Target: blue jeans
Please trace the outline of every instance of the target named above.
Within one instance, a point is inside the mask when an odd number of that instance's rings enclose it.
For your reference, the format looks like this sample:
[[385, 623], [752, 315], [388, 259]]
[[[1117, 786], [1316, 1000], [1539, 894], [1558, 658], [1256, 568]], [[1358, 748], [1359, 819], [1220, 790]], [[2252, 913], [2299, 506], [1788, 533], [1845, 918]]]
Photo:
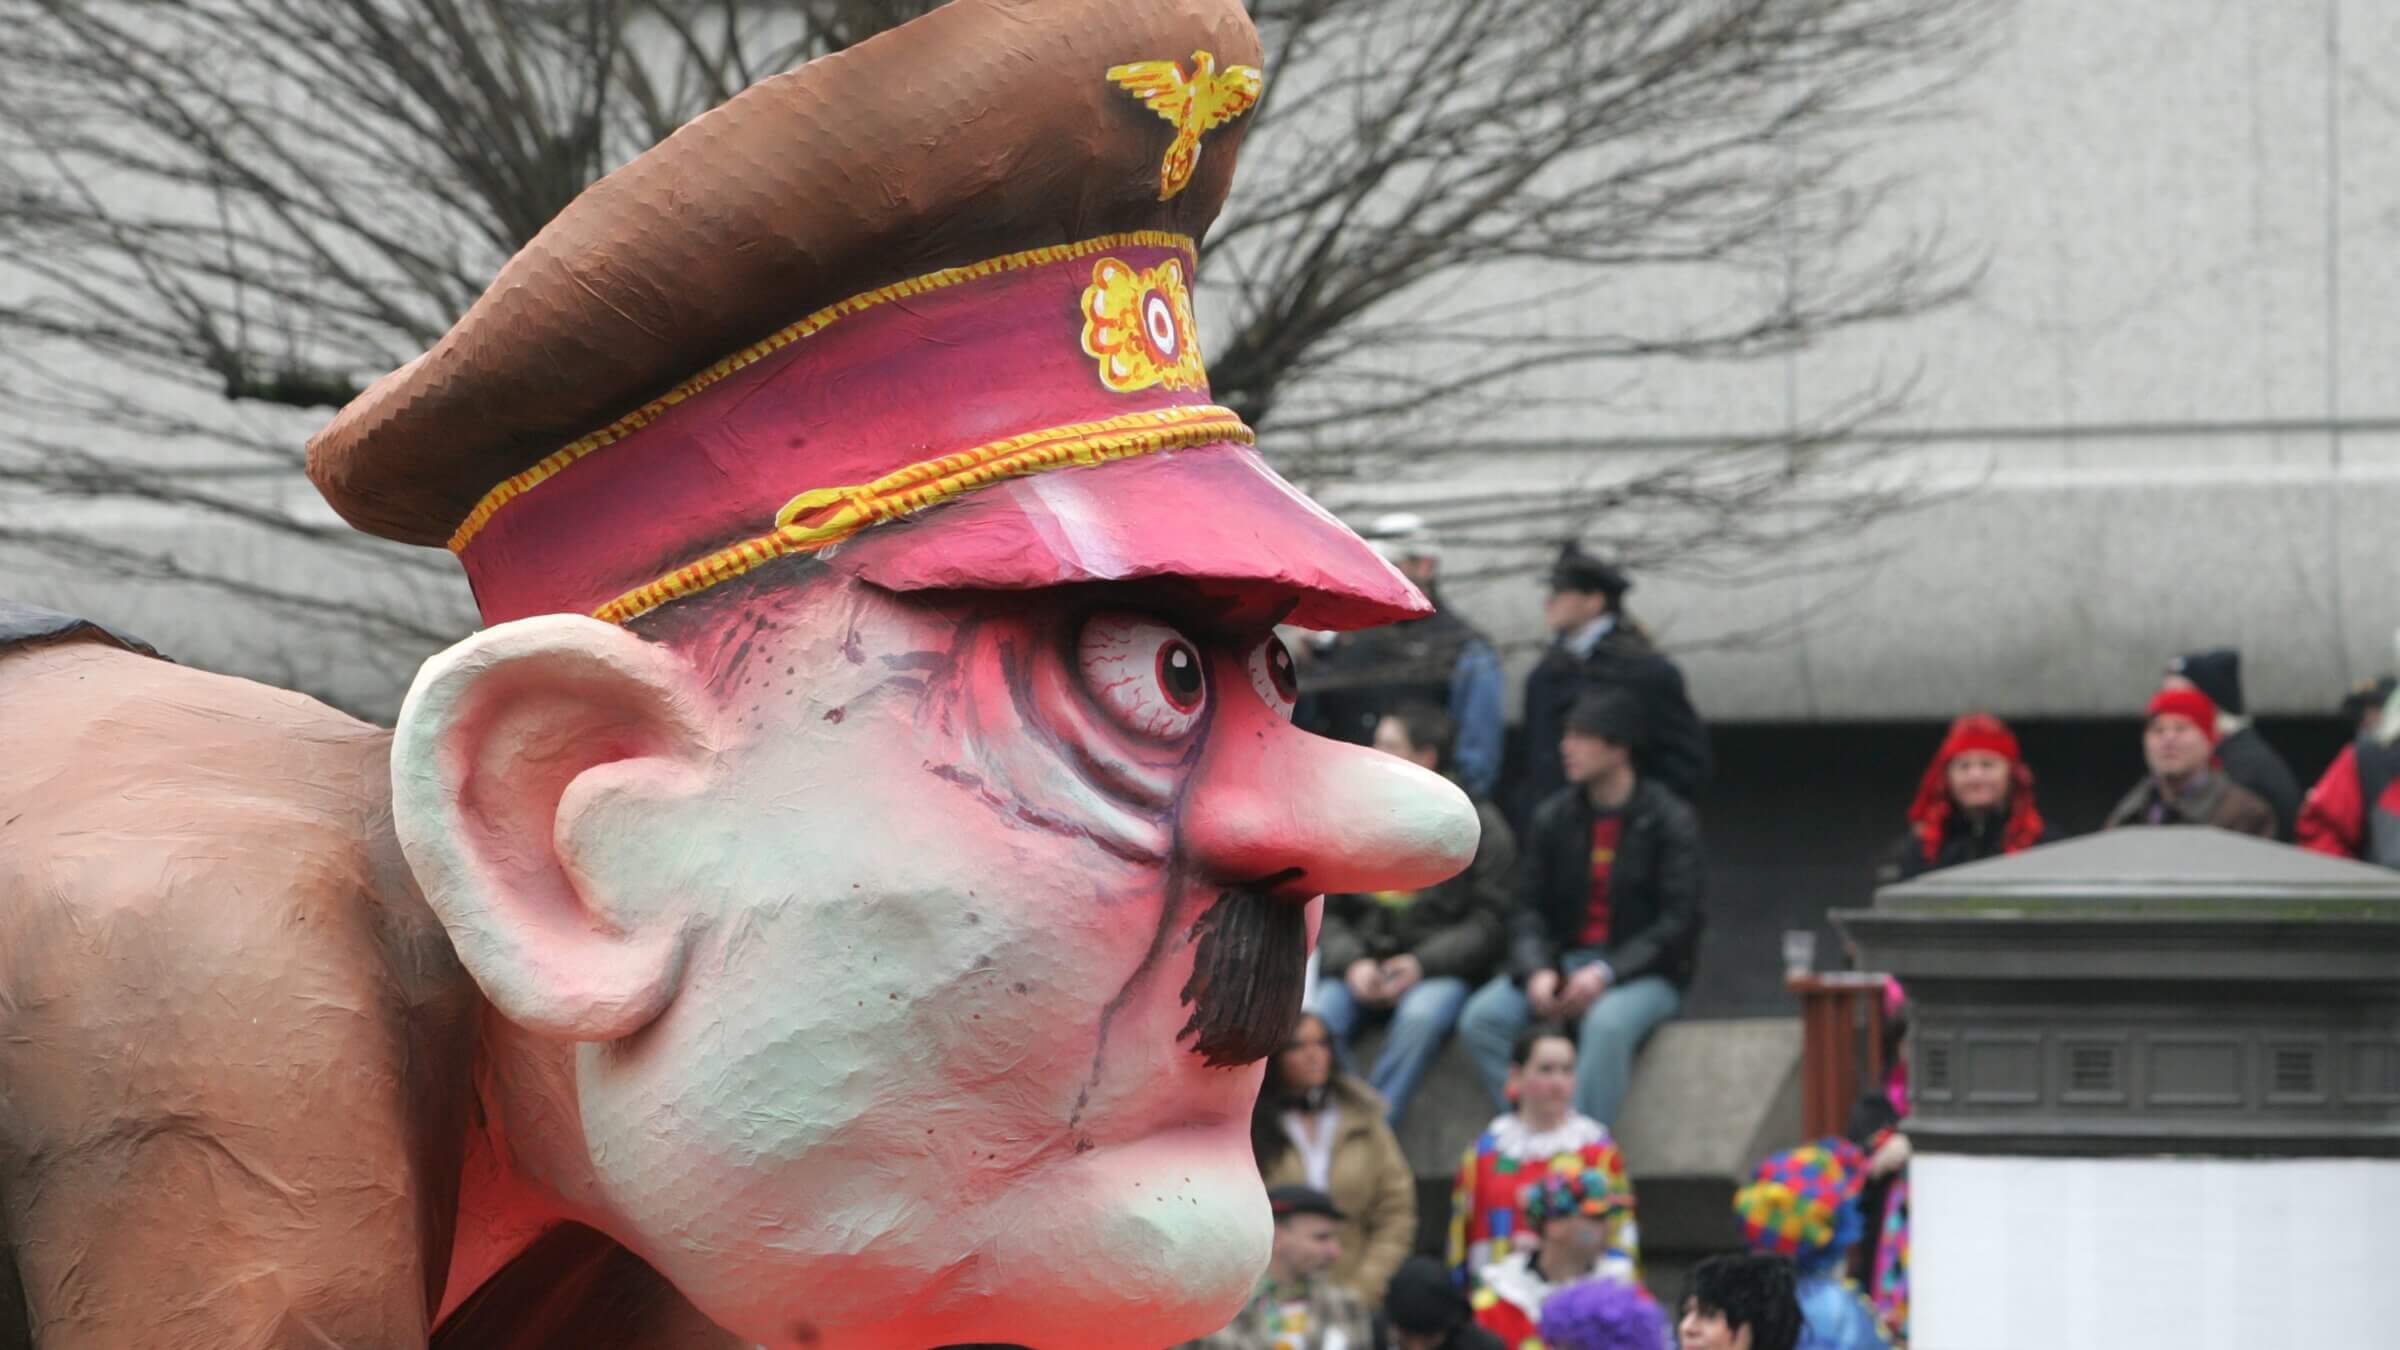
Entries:
[[[1466, 982], [1450, 977], [1427, 977], [1408, 990], [1389, 1011], [1392, 1026], [1367, 1081], [1387, 1103], [1387, 1121], [1397, 1125], [1469, 998]], [[1383, 1011], [1362, 1009], [1342, 979], [1329, 977], [1319, 981], [1311, 1008], [1324, 1019], [1345, 1067], [1350, 1065], [1348, 1043], [1364, 1015]]]
[[[1682, 992], [1664, 976], [1650, 975], [1611, 985], [1583, 1015], [1578, 1025], [1576, 1109], [1612, 1128], [1626, 1095], [1635, 1053], [1655, 1028], [1679, 1010]], [[1532, 1018], [1526, 994], [1505, 974], [1487, 983], [1468, 1000], [1458, 1027], [1495, 1103], [1506, 1111], [1505, 1085], [1515, 1040]], [[1599, 953], [1585, 948], [1567, 953], [1560, 964], [1567, 975], [1597, 961]]]

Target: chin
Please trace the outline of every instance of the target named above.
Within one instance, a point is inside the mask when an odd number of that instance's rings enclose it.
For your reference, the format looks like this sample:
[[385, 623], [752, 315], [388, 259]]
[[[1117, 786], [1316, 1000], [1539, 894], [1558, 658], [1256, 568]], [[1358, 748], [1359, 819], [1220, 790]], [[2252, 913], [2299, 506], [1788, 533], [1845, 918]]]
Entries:
[[[911, 1227], [913, 1233], [865, 1239], [855, 1258], [821, 1254], [771, 1299], [757, 1298], [759, 1283], [702, 1280], [718, 1289], [684, 1288], [712, 1319], [745, 1339], [776, 1350], [920, 1350], [937, 1346], [1010, 1346], [1033, 1350], [1108, 1350], [1180, 1344], [1223, 1328], [1244, 1305], [1268, 1259], [1273, 1227], [1242, 1122], [1177, 1128], [1033, 1165], [1014, 1184]], [[947, 1251], [929, 1249], [963, 1236], [969, 1245]], [[711, 1291], [740, 1306], [712, 1305]]]
[[1160, 1131], [1138, 1141], [1095, 1148], [1033, 1177], [1002, 1203], [1005, 1227], [992, 1232], [993, 1286], [1009, 1316], [976, 1326], [973, 1336], [1047, 1350], [1122, 1350], [1126, 1346], [1173, 1345], [1225, 1327], [1245, 1303], [1270, 1255], [1272, 1224], [1243, 1121]]

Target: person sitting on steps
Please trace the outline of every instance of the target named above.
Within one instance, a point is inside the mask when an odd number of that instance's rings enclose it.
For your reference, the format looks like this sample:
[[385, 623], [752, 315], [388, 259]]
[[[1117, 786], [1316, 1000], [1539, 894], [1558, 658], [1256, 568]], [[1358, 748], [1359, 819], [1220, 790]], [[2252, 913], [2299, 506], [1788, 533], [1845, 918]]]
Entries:
[[1595, 689], [1578, 698], [1559, 743], [1570, 782], [1539, 805], [1522, 849], [1508, 968], [1471, 997], [1459, 1029], [1496, 1104], [1504, 1106], [1513, 1042], [1535, 1018], [1565, 1021], [1579, 1033], [1577, 1109], [1605, 1125], [1613, 1125], [1626, 1093], [1635, 1052], [1652, 1031], [1675, 1014], [1692, 977], [1705, 890], [1701, 837], [1694, 811], [1670, 790], [1635, 771], [1635, 755], [1645, 732], [1640, 702], [1621, 690]]

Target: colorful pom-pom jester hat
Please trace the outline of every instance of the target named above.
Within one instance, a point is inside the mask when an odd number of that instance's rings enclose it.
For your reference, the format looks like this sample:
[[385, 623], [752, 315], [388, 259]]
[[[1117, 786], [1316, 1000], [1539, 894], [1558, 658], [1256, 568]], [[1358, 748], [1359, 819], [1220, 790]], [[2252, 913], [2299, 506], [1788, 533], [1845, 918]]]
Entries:
[[1793, 1258], [1805, 1271], [1842, 1252], [1858, 1238], [1860, 1221], [1856, 1202], [1865, 1181], [1866, 1161], [1859, 1148], [1845, 1139], [1829, 1138], [1770, 1156], [1759, 1165], [1751, 1183], [1738, 1191], [1733, 1204], [1751, 1249]]

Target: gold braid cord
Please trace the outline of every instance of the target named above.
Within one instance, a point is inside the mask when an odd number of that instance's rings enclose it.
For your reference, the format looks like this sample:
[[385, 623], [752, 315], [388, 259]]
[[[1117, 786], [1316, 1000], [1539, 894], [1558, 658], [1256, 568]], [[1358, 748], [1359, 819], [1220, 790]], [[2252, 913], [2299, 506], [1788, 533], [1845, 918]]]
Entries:
[[501, 508], [586, 456], [649, 425], [669, 409], [752, 364], [843, 319], [895, 302], [999, 275], [1088, 257], [1121, 248], [1170, 248], [1192, 255], [1196, 248], [1189, 236], [1165, 231], [1133, 231], [1024, 250], [911, 278], [855, 295], [828, 306], [723, 359], [604, 428], [580, 438], [492, 488], [456, 528], [448, 545], [453, 553], [461, 552]]
[[593, 612], [599, 619], [621, 624], [667, 603], [744, 574], [777, 558], [814, 552], [840, 542], [874, 524], [919, 512], [993, 483], [1069, 467], [1086, 466], [1211, 443], [1254, 444], [1254, 434], [1232, 410], [1214, 405], [1189, 405], [1037, 430], [904, 467], [866, 484], [813, 490], [795, 497], [777, 513], [775, 530], [732, 544], [612, 600]]

